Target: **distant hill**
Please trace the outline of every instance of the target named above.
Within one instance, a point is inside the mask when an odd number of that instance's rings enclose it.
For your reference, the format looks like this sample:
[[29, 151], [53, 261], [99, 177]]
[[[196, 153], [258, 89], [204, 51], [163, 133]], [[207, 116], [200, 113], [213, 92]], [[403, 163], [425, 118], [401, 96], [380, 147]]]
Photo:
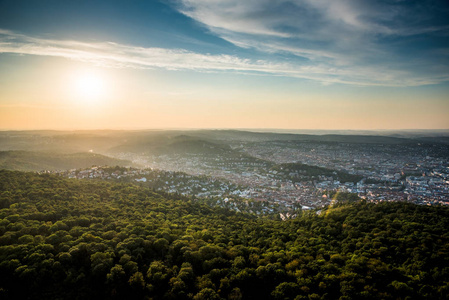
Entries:
[[128, 135], [133, 132], [111, 131], [6, 131], [0, 133], [0, 151], [19, 150], [27, 151], [31, 149], [34, 151], [51, 152], [66, 153], [87, 152], [91, 150], [97, 153], [102, 153], [106, 150], [114, 146], [124, 143]]
[[429, 143], [440, 143], [449, 144], [449, 137], [422, 137], [418, 139], [420, 142]]
[[[253, 142], [276, 141], [289, 141], [312, 142], [326, 142], [343, 143], [366, 144], [406, 144], [417, 143], [417, 141], [413, 139], [399, 137], [374, 135], [355, 135], [333, 134], [317, 135], [305, 134], [283, 133], [259, 132], [255, 132], [232, 130], [202, 130], [196, 131], [188, 132], [189, 135], [207, 139], [213, 139], [223, 141], [240, 141]], [[438, 138], [432, 138], [431, 142], [435, 143], [439, 142]]]
[[[21, 150], [27, 151], [31, 149], [35, 151], [64, 153], [85, 152], [92, 151], [103, 154], [124, 152], [141, 153], [164, 153], [164, 151], [191, 151], [197, 149], [202, 153], [206, 148], [214, 149], [226, 147], [231, 143], [251, 142], [260, 143], [271, 141], [307, 142], [320, 143], [373, 144], [415, 144], [419, 143], [434, 144], [449, 143], [448, 137], [432, 135], [424, 136], [425, 132], [420, 136], [409, 136], [361, 135], [328, 134], [320, 135], [284, 133], [239, 131], [240, 130], [153, 130], [131, 131], [95, 130], [97, 131], [6, 131], [0, 132], [0, 151]], [[186, 145], [185, 149], [177, 146]], [[210, 145], [199, 147], [197, 145]], [[218, 147], [210, 144], [218, 144]]]
[[166, 154], [213, 154], [217, 155], [232, 152], [232, 149], [227, 145], [220, 142], [203, 139], [197, 137], [184, 134], [173, 136], [169, 133], [165, 135], [153, 135], [137, 138], [130, 139], [130, 141], [122, 145], [110, 149], [109, 152], [113, 153], [122, 152], [126, 152], [161, 155]]
[[408, 139], [393, 137], [381, 136], [359, 135], [326, 135], [320, 136], [314, 135], [316, 136], [309, 136], [304, 139], [309, 141], [326, 142], [350, 143], [359, 144], [402, 144], [415, 143], [415, 141]]
[[296, 134], [319, 135], [354, 135], [377, 136], [386, 136], [408, 138], [431, 137], [449, 137], [449, 129], [418, 129], [396, 130], [329, 130], [320, 129], [315, 130], [311, 129], [246, 129], [243, 128], [238, 130], [244, 131], [266, 133]]
[[92, 165], [129, 166], [133, 164], [129, 161], [117, 159], [102, 155], [93, 153], [80, 153], [66, 154], [42, 152], [20, 151], [0, 151], [0, 169], [4, 169], [26, 171], [57, 170], [63, 170], [67, 169], [91, 167]]
[[173, 142], [160, 149], [168, 152], [182, 154], [190, 153], [201, 154], [223, 154], [231, 151], [230, 147], [228, 146], [203, 140], [182, 136], [176, 138]]

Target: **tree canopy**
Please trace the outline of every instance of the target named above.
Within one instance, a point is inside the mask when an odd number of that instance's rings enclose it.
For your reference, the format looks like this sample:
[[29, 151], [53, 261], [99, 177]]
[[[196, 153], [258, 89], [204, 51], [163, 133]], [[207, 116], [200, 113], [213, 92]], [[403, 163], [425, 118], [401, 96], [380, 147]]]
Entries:
[[371, 204], [358, 201], [351, 203], [340, 203], [320, 211], [304, 212], [295, 219], [283, 221], [265, 219], [216, 207], [211, 207], [177, 195], [161, 194], [149, 189], [130, 184], [66, 179], [52, 175], [5, 171], [0, 172], [0, 298], [5, 299], [148, 299], [399, 299], [445, 299], [449, 293], [449, 210], [445, 207], [431, 207], [402, 203]]

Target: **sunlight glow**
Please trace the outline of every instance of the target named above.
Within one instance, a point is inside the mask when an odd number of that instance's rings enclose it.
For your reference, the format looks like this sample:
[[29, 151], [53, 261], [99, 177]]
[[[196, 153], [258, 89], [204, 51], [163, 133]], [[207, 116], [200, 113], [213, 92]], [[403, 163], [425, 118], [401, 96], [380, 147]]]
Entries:
[[106, 89], [104, 79], [98, 75], [92, 72], [88, 72], [77, 75], [74, 86], [76, 96], [77, 100], [81, 102], [85, 102], [91, 104], [100, 102], [103, 97], [104, 97], [106, 93]]

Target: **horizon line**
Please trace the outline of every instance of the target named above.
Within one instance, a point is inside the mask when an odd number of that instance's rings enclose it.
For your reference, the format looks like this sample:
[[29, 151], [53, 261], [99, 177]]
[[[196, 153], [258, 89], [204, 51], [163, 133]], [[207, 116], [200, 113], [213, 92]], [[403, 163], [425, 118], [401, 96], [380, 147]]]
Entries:
[[409, 132], [416, 132], [449, 131], [449, 128], [414, 128], [388, 129], [384, 128], [376, 129], [329, 129], [323, 128], [319, 129], [293, 128], [274, 128], [267, 127], [263, 128], [259, 127], [248, 128], [226, 127], [157, 127], [153, 128], [149, 127], [150, 128], [70, 128], [56, 129], [52, 128], [30, 129], [0, 129], [0, 132], [17, 131], [55, 131], [59, 132], [70, 131], [179, 131], [177, 130], [186, 131], [217, 130], [230, 131], [264, 131], [262, 132], [275, 131], [351, 131], [355, 132], [359, 131], [376, 132], [400, 132], [404, 131]]

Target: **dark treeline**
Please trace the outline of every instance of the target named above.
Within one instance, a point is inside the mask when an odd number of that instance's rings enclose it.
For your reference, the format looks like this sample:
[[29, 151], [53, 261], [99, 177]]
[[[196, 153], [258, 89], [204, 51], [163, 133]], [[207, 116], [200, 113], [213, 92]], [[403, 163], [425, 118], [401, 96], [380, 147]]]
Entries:
[[285, 175], [286, 177], [294, 182], [307, 181], [311, 178], [315, 178], [321, 176], [321, 175], [333, 177], [343, 182], [353, 182], [355, 183], [363, 179], [363, 176], [351, 174], [341, 171], [310, 165], [299, 163], [283, 163], [285, 164], [276, 165], [273, 169]]
[[403, 203], [368, 204], [361, 202], [337, 205], [317, 213], [307, 212], [295, 219], [286, 221], [268, 220], [219, 208], [212, 208], [185, 198], [180, 200], [173, 195], [161, 194], [135, 185], [106, 182], [68, 180], [57, 176], [5, 171], [0, 172], [0, 299], [283, 299], [446, 299], [449, 291], [449, 209], [444, 207], [426, 207]]

